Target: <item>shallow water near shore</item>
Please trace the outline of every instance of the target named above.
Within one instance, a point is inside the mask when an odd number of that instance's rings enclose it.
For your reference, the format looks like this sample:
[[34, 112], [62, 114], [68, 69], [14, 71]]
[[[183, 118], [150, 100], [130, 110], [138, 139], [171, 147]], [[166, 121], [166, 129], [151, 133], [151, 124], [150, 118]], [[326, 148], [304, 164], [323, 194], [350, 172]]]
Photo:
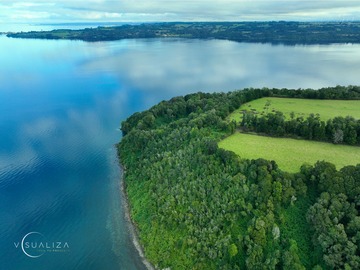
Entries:
[[[145, 269], [142, 261], [133, 244], [122, 206], [124, 199], [120, 192], [120, 173], [114, 145], [121, 139], [120, 122], [135, 112], [146, 109], [165, 99], [197, 91], [228, 91], [246, 87], [315, 88], [338, 85], [359, 84], [358, 77], [360, 70], [360, 45], [296, 46], [274, 46], [267, 44], [251, 44], [212, 40], [151, 39], [88, 43], [76, 41], [32, 40], [10, 39], [0, 35], [0, 237], [0, 269], [87, 269]], [[47, 242], [61, 242], [69, 245], [60, 252], [50, 251], [28, 250], [30, 255], [42, 255], [37, 258], [28, 257], [19, 246], [26, 235], [32, 232], [40, 233]]]

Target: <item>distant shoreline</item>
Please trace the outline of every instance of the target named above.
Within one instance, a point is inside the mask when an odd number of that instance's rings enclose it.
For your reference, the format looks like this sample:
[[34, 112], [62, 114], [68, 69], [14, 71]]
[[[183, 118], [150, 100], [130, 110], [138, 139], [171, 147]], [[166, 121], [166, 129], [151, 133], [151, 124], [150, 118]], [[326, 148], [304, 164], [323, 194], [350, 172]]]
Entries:
[[289, 45], [311, 45], [320, 44], [324, 45], [333, 44], [352, 43], [356, 44], [360, 43], [360, 22], [309, 22], [271, 21], [269, 22], [179, 22], [157, 23], [129, 24], [119, 26], [88, 28], [79, 30], [61, 29], [49, 31], [39, 31], [8, 33], [6, 35], [12, 38], [51, 39], [60, 40], [80, 40], [89, 42], [104, 41], [112, 41], [126, 39], [153, 38], [176, 38], [199, 39], [212, 39], [229, 40], [239, 42], [280, 44]]

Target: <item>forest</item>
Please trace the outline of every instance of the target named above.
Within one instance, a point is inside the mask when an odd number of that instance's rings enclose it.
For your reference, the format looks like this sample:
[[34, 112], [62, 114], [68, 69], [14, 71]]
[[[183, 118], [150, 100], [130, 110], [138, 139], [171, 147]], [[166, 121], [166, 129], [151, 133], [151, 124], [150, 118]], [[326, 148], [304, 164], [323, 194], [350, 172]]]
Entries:
[[249, 42], [293, 45], [298, 44], [321, 44], [344, 43], [360, 43], [360, 22], [305, 22], [272, 21], [268, 22], [176, 22], [158, 23], [128, 24], [120, 26], [89, 28], [78, 30], [63, 29], [48, 31], [38, 31], [11, 33], [7, 33], [8, 37], [19, 38], [64, 39], [79, 40], [90, 41], [103, 41], [138, 38], [182, 38], [205, 39], [217, 39], [230, 40], [240, 42]]
[[[120, 125], [124, 136], [118, 146], [118, 153], [124, 172], [124, 179], [131, 210], [131, 216], [139, 231], [139, 236], [147, 257], [157, 268], [188, 269], [360, 269], [360, 165], [343, 167], [338, 171], [332, 163], [319, 161], [311, 165], [303, 165], [296, 174], [279, 170], [276, 161], [260, 159], [252, 160], [242, 159], [232, 152], [217, 147], [219, 141], [235, 132], [238, 127], [253, 129], [259, 128], [253, 116], [245, 114], [243, 123], [228, 121], [227, 117], [244, 103], [263, 97], [283, 97], [321, 99], [360, 99], [360, 86], [336, 86], [317, 90], [307, 89], [247, 89], [225, 93], [196, 93], [163, 101], [146, 111], [133, 114]], [[264, 116], [266, 127], [261, 132], [282, 136], [288, 134], [337, 143], [359, 144], [357, 132], [354, 140], [344, 128], [342, 141], [334, 141], [334, 133], [339, 129], [338, 122], [345, 128], [354, 124], [357, 120], [349, 118], [318, 124], [325, 127], [319, 134], [312, 129], [305, 134], [298, 134], [298, 128], [288, 129], [287, 120], [276, 122], [282, 117], [276, 114]], [[310, 119], [288, 120], [300, 125], [316, 120], [316, 111]], [[280, 126], [284, 131], [278, 132]]]

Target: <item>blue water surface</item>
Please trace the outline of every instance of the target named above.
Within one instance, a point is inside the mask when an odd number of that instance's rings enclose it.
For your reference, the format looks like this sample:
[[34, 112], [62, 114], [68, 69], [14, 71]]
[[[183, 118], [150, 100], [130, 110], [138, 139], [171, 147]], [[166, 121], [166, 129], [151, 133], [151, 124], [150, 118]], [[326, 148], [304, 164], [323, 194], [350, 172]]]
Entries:
[[[3, 35], [0, 40], [0, 269], [14, 270], [31, 269], [78, 269], [82, 270], [103, 269], [144, 269], [130, 238], [122, 207], [123, 199], [119, 191], [120, 174], [114, 145], [122, 138], [119, 128], [121, 122], [134, 112], [146, 109], [162, 100], [196, 91], [226, 91], [248, 87], [264, 87], [317, 88], [325, 86], [359, 84], [358, 75], [360, 71], [360, 46], [352, 44], [320, 46], [274, 46], [267, 44], [251, 44], [212, 40], [207, 41], [172, 39], [126, 40], [110, 42], [96, 42], [10, 39]], [[61, 253], [47, 252], [38, 258], [29, 258], [17, 245], [28, 232], [39, 232], [48, 240], [69, 243], [69, 249]]]

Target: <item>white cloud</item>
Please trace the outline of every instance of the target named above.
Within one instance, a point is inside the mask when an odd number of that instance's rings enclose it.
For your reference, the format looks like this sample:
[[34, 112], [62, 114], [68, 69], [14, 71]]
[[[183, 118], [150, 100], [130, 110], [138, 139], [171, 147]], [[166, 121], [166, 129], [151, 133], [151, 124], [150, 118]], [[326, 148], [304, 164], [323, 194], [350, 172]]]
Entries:
[[55, 6], [55, 3], [42, 3], [26, 2], [14, 2], [11, 7], [14, 8], [28, 8], [33, 7], [50, 6]]
[[[63, 0], [51, 1], [47, 0], [29, 1], [15, 1], [1, 1], [0, 6], [0, 20], [6, 21], [7, 18], [13, 21], [32, 22], [47, 21], [45, 22], [78, 21], [178, 21], [217, 21], [266, 20], [335, 20], [342, 19], [355, 20], [360, 20], [360, 1], [354, 1], [334, 0], [330, 1], [320, 0], [316, 1], [300, 0], [275, 1], [269, 0], [214, 0], [210, 1], [200, 0], [186, 0], [182, 1], [176, 0], [123, 0], [119, 1], [111, 0], [99, 0], [77, 1]], [[19, 14], [22, 16], [17, 17], [13, 14]]]
[[122, 14], [118, 13], [104, 12], [99, 12], [91, 11], [89, 12], [83, 12], [79, 13], [78, 17], [84, 19], [88, 20], [92, 20], [96, 21], [110, 19], [117, 19], [122, 17]]
[[13, 13], [8, 17], [12, 20], [32, 20], [47, 19], [53, 16], [50, 13], [46, 12], [42, 12], [24, 11], [17, 11]]

